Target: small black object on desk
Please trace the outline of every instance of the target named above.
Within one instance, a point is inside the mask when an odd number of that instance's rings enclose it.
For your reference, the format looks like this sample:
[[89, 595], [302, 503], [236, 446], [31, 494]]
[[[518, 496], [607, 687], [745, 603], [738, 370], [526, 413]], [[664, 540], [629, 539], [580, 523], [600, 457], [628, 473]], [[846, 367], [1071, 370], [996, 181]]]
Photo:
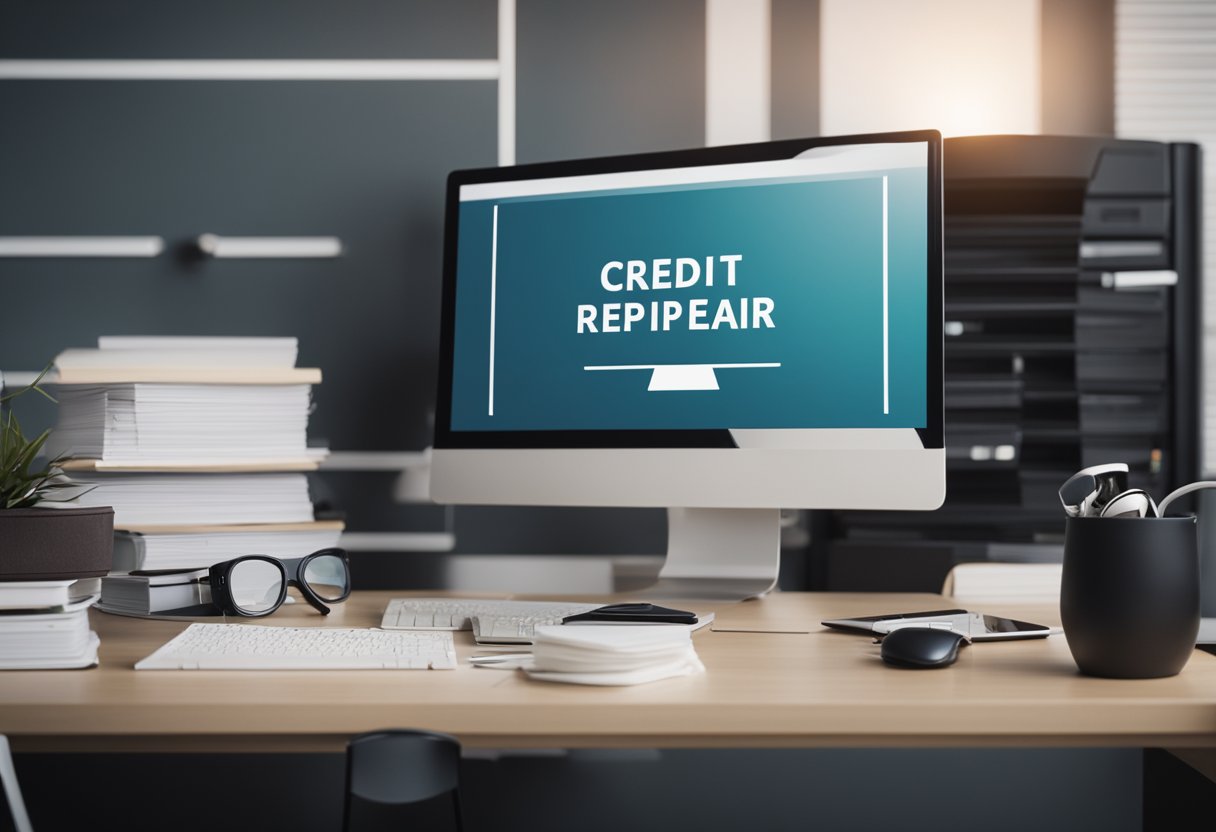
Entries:
[[901, 667], [922, 669], [944, 667], [952, 664], [957, 660], [960, 646], [971, 643], [969, 639], [963, 634], [951, 629], [926, 627], [903, 627], [892, 630], [881, 639], [881, 658], [888, 664]]
[[622, 603], [604, 606], [588, 612], [568, 616], [562, 619], [563, 624], [583, 622], [649, 623], [666, 623], [692, 625], [698, 623], [698, 617], [692, 612], [668, 608], [648, 603]]

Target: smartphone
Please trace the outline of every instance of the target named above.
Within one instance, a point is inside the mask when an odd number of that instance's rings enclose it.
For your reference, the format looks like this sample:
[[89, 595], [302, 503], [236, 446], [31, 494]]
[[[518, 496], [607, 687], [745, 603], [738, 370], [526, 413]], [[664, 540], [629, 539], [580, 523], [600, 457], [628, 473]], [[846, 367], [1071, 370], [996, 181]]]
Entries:
[[856, 632], [882, 635], [902, 627], [941, 627], [965, 634], [973, 641], [1036, 638], [1062, 633], [1062, 628], [1028, 622], [962, 609], [947, 609], [825, 620], [821, 622], [826, 627]]

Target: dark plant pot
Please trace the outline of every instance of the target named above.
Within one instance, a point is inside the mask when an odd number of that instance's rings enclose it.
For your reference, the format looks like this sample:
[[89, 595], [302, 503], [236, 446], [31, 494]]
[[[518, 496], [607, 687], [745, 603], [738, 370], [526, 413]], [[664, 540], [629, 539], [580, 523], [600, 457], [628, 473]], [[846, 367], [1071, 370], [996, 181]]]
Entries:
[[1196, 519], [1192, 518], [1089, 518], [1068, 518], [1066, 527], [1060, 605], [1061, 621], [1068, 646], [1081, 672], [1091, 675], [1116, 678], [1156, 678], [1178, 674], [1193, 654], [1200, 622], [1200, 593]]
[[31, 581], [105, 576], [111, 569], [113, 557], [113, 509], [109, 507], [83, 507], [63, 509], [37, 508], [0, 510], [0, 581]]

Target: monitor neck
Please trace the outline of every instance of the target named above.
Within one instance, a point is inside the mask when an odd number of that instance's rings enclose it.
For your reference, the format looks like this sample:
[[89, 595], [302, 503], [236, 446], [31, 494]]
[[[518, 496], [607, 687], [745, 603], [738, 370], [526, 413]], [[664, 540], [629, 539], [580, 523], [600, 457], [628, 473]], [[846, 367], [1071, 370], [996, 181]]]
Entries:
[[780, 509], [668, 508], [668, 545], [666, 559], [655, 584], [642, 591], [643, 596], [673, 598], [694, 598], [712, 600], [741, 600], [763, 596], [776, 586], [780, 561]]

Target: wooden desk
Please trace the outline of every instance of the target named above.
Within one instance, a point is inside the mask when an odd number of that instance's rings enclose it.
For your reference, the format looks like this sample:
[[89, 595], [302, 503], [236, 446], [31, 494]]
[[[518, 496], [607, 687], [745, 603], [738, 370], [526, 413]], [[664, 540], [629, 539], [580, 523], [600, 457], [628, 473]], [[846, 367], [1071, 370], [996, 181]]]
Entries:
[[[707, 673], [634, 687], [596, 688], [530, 681], [516, 672], [462, 667], [455, 671], [307, 671], [269, 672], [133, 671], [133, 664], [183, 628], [180, 623], [131, 619], [91, 612], [101, 640], [101, 667], [85, 671], [24, 671], [0, 673], [0, 731], [23, 751], [338, 751], [352, 733], [386, 727], [428, 728], [454, 733], [469, 747], [659, 747], [1132, 746], [1216, 749], [1216, 657], [1197, 651], [1179, 676], [1157, 680], [1105, 680], [1079, 676], [1063, 637], [967, 646], [955, 666], [939, 671], [908, 671], [883, 666], [870, 637], [823, 630], [816, 623], [823, 618], [943, 607], [937, 595], [777, 593], [763, 600], [716, 607], [720, 622], [764, 620], [812, 625], [810, 634], [699, 632], [694, 639]], [[401, 592], [359, 592], [324, 622], [331, 626], [374, 626], [387, 600]], [[1058, 624], [1058, 612], [1046, 607], [1003, 606], [984, 611]], [[279, 611], [268, 624], [322, 623], [318, 615], [302, 604]], [[475, 650], [467, 632], [456, 637], [461, 661]]]

